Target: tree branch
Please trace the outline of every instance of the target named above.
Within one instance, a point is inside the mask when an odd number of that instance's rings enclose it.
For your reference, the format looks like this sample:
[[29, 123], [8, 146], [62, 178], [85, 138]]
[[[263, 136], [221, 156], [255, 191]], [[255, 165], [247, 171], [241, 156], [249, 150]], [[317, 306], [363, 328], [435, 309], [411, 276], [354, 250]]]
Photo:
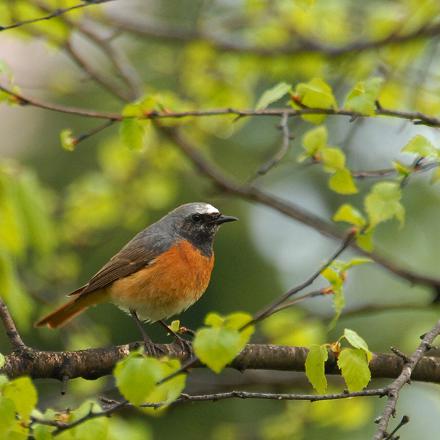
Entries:
[[12, 345], [13, 350], [21, 350], [27, 347], [26, 346], [23, 341], [19, 333], [6, 305], [0, 297], [0, 319], [2, 320], [5, 331], [10, 341], [11, 347]]
[[95, 0], [91, 1], [82, 1], [84, 2], [69, 7], [57, 9], [47, 15], [40, 17], [35, 18], [21, 21], [4, 26], [0, 26], [0, 32], [17, 28], [23, 26], [36, 23], [42, 21], [49, 20], [58, 17], [71, 11], [90, 6], [109, 2], [114, 0]]
[[[105, 348], [98, 348], [76, 351], [44, 351], [28, 348], [25, 352], [17, 351], [5, 356], [5, 364], [0, 373], [12, 378], [24, 375], [28, 375], [35, 379], [49, 378], [60, 380], [67, 376], [71, 379], [81, 377], [87, 379], [94, 379], [111, 374], [117, 362], [129, 354], [129, 352], [143, 346], [143, 341]], [[239, 371], [250, 370], [260, 370], [293, 371], [304, 372], [308, 349], [304, 347], [279, 346], [268, 344], [248, 344], [232, 363], [230, 367]], [[404, 363], [400, 357], [393, 354], [375, 353], [370, 364], [371, 373], [373, 378], [396, 378], [401, 373]], [[440, 358], [424, 356], [413, 371], [412, 380], [440, 383]], [[184, 362], [188, 359], [188, 354], [175, 344], [157, 344], [158, 349], [170, 357], [177, 358]], [[329, 352], [329, 359], [326, 365], [326, 374], [340, 374], [334, 355]], [[204, 367], [199, 362], [193, 367]]]
[[410, 378], [414, 378], [414, 372], [418, 365], [424, 358], [425, 353], [431, 348], [431, 345], [434, 340], [440, 333], [440, 319], [434, 328], [425, 334], [418, 348], [404, 364], [399, 376], [387, 388], [388, 401], [384, 408], [383, 413], [378, 424], [378, 428], [373, 440], [382, 440], [390, 437], [389, 436], [386, 431], [391, 417], [395, 415], [396, 407], [400, 392], [404, 385], [410, 381]]
[[[310, 212], [295, 204], [282, 199], [274, 195], [267, 193], [252, 185], [240, 185], [231, 178], [226, 175], [212, 163], [207, 161], [197, 148], [190, 143], [178, 130], [166, 127], [161, 127], [161, 131], [179, 147], [182, 152], [191, 160], [200, 173], [213, 181], [218, 188], [226, 192], [237, 196], [249, 201], [254, 201], [271, 208], [310, 227], [327, 236], [338, 239], [345, 239], [344, 234], [338, 228]], [[371, 258], [377, 263], [381, 265], [396, 275], [412, 283], [418, 283], [436, 289], [440, 289], [440, 279], [422, 275], [401, 267], [376, 252], [370, 253], [366, 252], [353, 243], [349, 245], [361, 253]]]
[[[345, 109], [323, 108], [304, 108], [300, 109], [286, 108], [268, 108], [259, 110], [251, 109], [242, 109], [226, 108], [199, 110], [192, 110], [176, 112], [170, 111], [150, 111], [145, 113], [143, 119], [180, 119], [190, 117], [210, 117], [225, 116], [248, 117], [281, 117], [286, 114], [290, 117], [300, 117], [304, 115], [316, 115], [343, 116], [351, 118], [371, 118], [377, 116], [384, 116], [411, 121], [419, 125], [425, 125], [433, 127], [440, 127], [440, 119], [420, 112], [410, 112], [384, 108], [380, 106], [376, 110], [375, 115], [364, 115], [360, 113]], [[4, 86], [0, 86], [0, 90], [15, 98], [18, 104], [27, 104], [47, 110], [65, 113], [85, 117], [120, 121], [125, 118], [119, 113], [103, 112], [59, 105], [24, 96]]]
[[226, 40], [208, 31], [178, 28], [165, 25], [158, 25], [156, 19], [154, 23], [129, 20], [119, 16], [111, 18], [111, 25], [118, 29], [145, 37], [153, 38], [175, 42], [179, 44], [198, 40], [209, 42], [217, 51], [226, 52], [244, 53], [266, 57], [301, 55], [309, 53], [316, 53], [330, 57], [341, 56], [352, 53], [357, 53], [379, 49], [387, 46], [400, 44], [423, 38], [430, 38], [440, 35], [440, 24], [424, 24], [412, 31], [403, 34], [393, 30], [386, 36], [372, 40], [359, 40], [336, 46], [330, 46], [320, 41], [314, 40], [301, 35], [296, 43], [283, 46], [267, 47], [252, 45], [243, 41], [231, 40]]

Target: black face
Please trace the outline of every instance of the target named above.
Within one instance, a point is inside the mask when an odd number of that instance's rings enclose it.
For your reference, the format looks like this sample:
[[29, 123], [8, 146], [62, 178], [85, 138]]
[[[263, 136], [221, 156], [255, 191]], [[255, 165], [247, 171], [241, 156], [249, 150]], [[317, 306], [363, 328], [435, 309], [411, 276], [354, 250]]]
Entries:
[[206, 213], [195, 212], [185, 217], [180, 229], [180, 234], [186, 238], [192, 243], [206, 253], [210, 253], [212, 248], [212, 241], [221, 224], [232, 221], [239, 220], [235, 217], [222, 215], [220, 212]]

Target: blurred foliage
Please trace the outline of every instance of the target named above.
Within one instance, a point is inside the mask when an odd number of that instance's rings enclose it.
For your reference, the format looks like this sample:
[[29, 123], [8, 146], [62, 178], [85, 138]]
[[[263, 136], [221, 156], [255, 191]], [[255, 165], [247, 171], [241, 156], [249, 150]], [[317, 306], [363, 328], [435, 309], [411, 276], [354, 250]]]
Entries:
[[[230, 324], [235, 310], [256, 311], [281, 292], [288, 271], [290, 286], [301, 280], [325, 258], [325, 239], [296, 229], [294, 241], [271, 242], [271, 232], [282, 227], [277, 222], [257, 237], [253, 227], [261, 220], [254, 209], [227, 201], [193, 171], [187, 159], [160, 132], [160, 125], [184, 127], [187, 137], [201, 147], [203, 153], [242, 181], [247, 181], [282, 142], [272, 119], [228, 116], [178, 119], [145, 120], [155, 112], [172, 112], [222, 108], [252, 109], [318, 107], [332, 109], [341, 107], [373, 118], [376, 106], [436, 115], [440, 112], [437, 39], [422, 38], [374, 46], [374, 40], [403, 36], [439, 22], [440, 4], [437, 0], [356, 1], [352, 0], [245, 0], [234, 2], [191, 0], [163, 2], [153, 0], [88, 6], [61, 16], [0, 33], [12, 50], [0, 49], [0, 82], [23, 96], [41, 95], [46, 101], [122, 113], [124, 121], [78, 143], [97, 123], [52, 112], [39, 121], [29, 109], [29, 125], [22, 115], [23, 132], [34, 129], [19, 145], [5, 139], [0, 166], [0, 291], [27, 342], [38, 347], [77, 349], [138, 339], [135, 329], [117, 309], [103, 306], [89, 312], [60, 332], [31, 331], [33, 319], [60, 301], [60, 295], [81, 284], [134, 234], [181, 202], [206, 198], [227, 211], [238, 212], [242, 222], [235, 230], [219, 235], [216, 268], [208, 294], [182, 318], [199, 328], [207, 311], [218, 310], [221, 315], [210, 314], [197, 334], [199, 355], [218, 372], [252, 336], [238, 333], [241, 324]], [[283, 195], [309, 208], [319, 201], [319, 214], [354, 228], [358, 245], [369, 252], [376, 246], [418, 271], [438, 276], [438, 221], [440, 196], [425, 174], [417, 178], [418, 167], [439, 160], [438, 140], [426, 126], [401, 132], [402, 122], [395, 124], [383, 118], [348, 120], [324, 115], [309, 115], [291, 121], [292, 147], [278, 167], [257, 184], [270, 189], [287, 188]], [[177, 435], [187, 438], [239, 439], [365, 438], [365, 430], [372, 430], [373, 401], [362, 399], [333, 402], [225, 402], [170, 409], [163, 418], [148, 418], [152, 411], [92, 420], [58, 436], [62, 439], [170, 438]], [[396, 344], [412, 350], [436, 313], [359, 316], [344, 321], [343, 308], [372, 303], [377, 305], [431, 297], [431, 293], [391, 278], [375, 266], [362, 267], [347, 279], [347, 267], [335, 264], [322, 273], [337, 313], [329, 328], [330, 304], [326, 302], [282, 311], [259, 324], [255, 336], [276, 344], [316, 346], [318, 376], [323, 367], [324, 347], [344, 333], [345, 325], [356, 330], [369, 344], [365, 346], [353, 337], [340, 360], [343, 371], [358, 362], [354, 377], [363, 371], [361, 383], [346, 382], [350, 389], [361, 389], [368, 381], [368, 346], [377, 351]], [[3, 439], [27, 438], [29, 414], [44, 418], [71, 421], [100, 406], [92, 399], [104, 391], [115, 391], [108, 381], [75, 381], [66, 399], [56, 399], [52, 389], [24, 378], [13, 381], [0, 377], [0, 433]], [[153, 361], [137, 353], [117, 366], [116, 383], [123, 395], [137, 404], [149, 395], [154, 400], [175, 399], [183, 383], [170, 390], [144, 387], [177, 365], [158, 363], [139, 369], [133, 364]], [[0, 3], [0, 24], [5, 25], [38, 17], [77, 4], [77, 0], [18, 0]], [[140, 85], [133, 102], [123, 102], [90, 79], [83, 69], [72, 67], [61, 54], [79, 53], [82, 60], [124, 95], [133, 83], [112, 58], [107, 43], [124, 55], [122, 65], [136, 68]], [[353, 169], [395, 168], [394, 176], [365, 181], [355, 180]], [[31, 68], [46, 61], [31, 57], [34, 45], [43, 46], [48, 59], [56, 56], [56, 68], [45, 68], [43, 81]], [[144, 37], [126, 32], [121, 16], [129, 21], [146, 20]], [[25, 112], [17, 99], [0, 91], [0, 98], [12, 112]], [[27, 50], [26, 75], [16, 69], [18, 48]], [[49, 439], [51, 427], [35, 425], [34, 434], [37, 439]], [[292, 253], [307, 261], [313, 251], [313, 268], [291, 258]], [[432, 170], [432, 184], [440, 180], [440, 167]], [[124, 380], [125, 371], [139, 376], [138, 381]], [[158, 37], [150, 23], [169, 35], [165, 38]], [[0, 352], [7, 352], [6, 338], [2, 338]], [[322, 373], [315, 388], [324, 389]], [[274, 249], [283, 257], [272, 262]], [[5, 127], [13, 116], [5, 112]], [[329, 380], [329, 389], [341, 390]], [[368, 51], [360, 46], [373, 41]], [[337, 49], [355, 45], [347, 51]]]

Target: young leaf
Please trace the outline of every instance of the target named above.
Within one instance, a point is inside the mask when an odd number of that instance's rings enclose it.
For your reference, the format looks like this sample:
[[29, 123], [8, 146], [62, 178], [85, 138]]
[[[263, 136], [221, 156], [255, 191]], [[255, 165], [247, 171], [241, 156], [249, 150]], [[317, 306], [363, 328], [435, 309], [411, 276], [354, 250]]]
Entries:
[[[315, 78], [307, 83], [301, 83], [296, 86], [295, 91], [295, 98], [301, 102], [304, 106], [312, 108], [333, 108], [337, 107], [337, 103], [330, 86], [323, 80], [319, 78]], [[302, 117], [304, 120], [318, 124], [325, 120], [326, 115], [303, 115]], [[295, 100], [293, 100], [293, 104], [295, 107]]]
[[10, 399], [0, 395], [0, 438], [5, 439], [9, 439], [8, 435], [10, 430], [16, 423], [16, 408], [13, 401]]
[[433, 173], [431, 179], [431, 183], [435, 184], [436, 183], [440, 181], [440, 167], [437, 167]]
[[332, 147], [326, 147], [321, 149], [320, 153], [321, 155], [321, 162], [323, 163], [325, 171], [333, 172], [337, 170], [345, 169], [345, 162], [346, 160], [345, 155], [340, 148]]
[[216, 327], [214, 328], [203, 328], [197, 331], [193, 343], [194, 352], [198, 356], [200, 360], [216, 373], [220, 373], [226, 365], [230, 363], [245, 346], [241, 343], [241, 336], [239, 331], [220, 327]]
[[359, 247], [364, 250], [368, 252], [372, 251], [374, 247], [373, 238], [374, 228], [369, 228], [365, 231], [359, 232], [356, 237], [356, 242]]
[[[72, 429], [72, 438], [75, 440], [104, 440], [108, 438], [108, 431], [109, 419], [106, 417], [96, 417], [98, 418], [93, 418], [82, 423]], [[92, 412], [96, 413], [102, 411], [101, 407], [98, 403], [90, 401], [86, 401], [78, 408], [70, 413], [69, 422], [73, 422], [85, 416], [89, 413]]]
[[327, 128], [324, 126], [320, 126], [307, 131], [304, 135], [302, 139], [302, 144], [307, 154], [307, 157], [313, 157], [322, 149], [327, 145], [327, 141], [328, 135]]
[[[52, 434], [51, 433], [55, 428], [53, 427], [39, 424], [35, 424], [33, 430], [33, 435], [35, 439], [36, 440], [52, 440], [53, 438]], [[99, 439], [94, 439], [97, 440]]]
[[23, 421], [28, 422], [31, 413], [37, 403], [38, 398], [36, 388], [29, 377], [20, 377], [7, 383], [3, 388], [3, 396], [13, 401], [16, 409]]
[[161, 369], [159, 360], [142, 356], [137, 353], [133, 353], [122, 360], [118, 362], [114, 370], [114, 374], [117, 386], [123, 396], [134, 405], [138, 405], [144, 402], [149, 393], [153, 391], [156, 383], [160, 378]]
[[71, 129], [65, 129], [60, 132], [60, 137], [62, 148], [68, 151], [74, 151], [76, 146], [77, 142], [76, 138], [73, 135], [73, 133]]
[[354, 331], [348, 328], [344, 329], [344, 336], [347, 341], [355, 348], [357, 348], [363, 350], [367, 356], [368, 361], [370, 361], [372, 357], [372, 354], [368, 347], [368, 346], [365, 340], [361, 337]]
[[200, 359], [204, 363], [214, 371], [218, 373], [238, 355], [248, 342], [254, 330], [254, 326], [250, 326], [241, 331], [241, 329], [245, 324], [251, 320], [251, 316], [246, 313], [237, 312], [223, 317], [217, 314], [213, 313], [208, 314], [205, 320], [205, 324], [212, 326], [198, 330], [193, 342], [193, 346], [195, 353]]
[[380, 182], [375, 184], [370, 192], [366, 197], [364, 202], [366, 211], [369, 217], [369, 224], [373, 227], [380, 223], [388, 220], [394, 217], [403, 225], [404, 219], [404, 209], [400, 202], [401, 196], [401, 190], [398, 183], [394, 182]]
[[367, 356], [363, 350], [355, 348], [344, 348], [339, 355], [337, 362], [347, 386], [349, 392], [353, 392], [360, 391], [367, 386], [371, 379], [371, 373], [368, 364]]
[[440, 150], [434, 147], [432, 143], [425, 137], [421, 135], [417, 135], [411, 139], [402, 150], [402, 152], [411, 153], [415, 154], [421, 157], [425, 157], [440, 158]]
[[143, 146], [144, 142], [145, 130], [145, 122], [135, 118], [126, 118], [121, 121], [119, 129], [119, 133], [122, 141], [128, 148], [135, 150], [141, 150]]
[[343, 204], [336, 212], [333, 217], [333, 221], [345, 222], [357, 226], [362, 227], [366, 225], [366, 220], [359, 210], [358, 210], [349, 204]]
[[328, 358], [328, 353], [327, 349], [325, 345], [312, 345], [309, 350], [306, 360], [305, 365], [305, 372], [307, 377], [309, 381], [317, 392], [321, 394], [325, 393], [327, 389], [327, 382], [325, 374], [325, 363]]
[[383, 78], [375, 77], [365, 81], [358, 82], [348, 94], [344, 104], [344, 108], [366, 115], [375, 115], [376, 106], [375, 101], [377, 100], [383, 80]]
[[262, 95], [258, 101], [256, 105], [256, 110], [264, 109], [274, 102], [277, 101], [284, 96], [291, 90], [291, 86], [284, 82], [280, 82], [271, 88], [265, 91]]
[[333, 289], [333, 306], [335, 313], [334, 317], [333, 317], [331, 322], [329, 324], [328, 328], [330, 329], [334, 328], [334, 327], [339, 319], [342, 312], [345, 306], [345, 298], [343, 285], [341, 284], [340, 288]]
[[[185, 387], [186, 379], [186, 374], [180, 374], [167, 381], [156, 386], [152, 392], [145, 397], [145, 402], [156, 403], [165, 403], [160, 409], [148, 408], [143, 409], [144, 412], [156, 414], [158, 410], [162, 411], [171, 403], [178, 398]], [[161, 359], [160, 364], [160, 380], [174, 373], [180, 369], [181, 365], [179, 360], [173, 359]]]
[[358, 192], [356, 185], [352, 177], [351, 173], [348, 169], [344, 168], [336, 171], [329, 179], [329, 188], [338, 193], [346, 195], [353, 194]]

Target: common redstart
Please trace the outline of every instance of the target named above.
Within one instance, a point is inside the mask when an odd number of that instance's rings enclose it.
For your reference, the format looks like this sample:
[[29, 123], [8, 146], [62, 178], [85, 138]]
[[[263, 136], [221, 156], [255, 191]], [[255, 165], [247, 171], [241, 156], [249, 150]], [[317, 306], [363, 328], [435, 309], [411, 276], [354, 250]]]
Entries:
[[[214, 263], [213, 239], [221, 224], [237, 220], [236, 217], [222, 215], [218, 209], [207, 203], [198, 202], [181, 205], [139, 233], [115, 255], [83, 286], [68, 295], [74, 298], [37, 322], [36, 326], [47, 326], [51, 328], [59, 328], [90, 307], [102, 303], [109, 302], [132, 314], [142, 331], [139, 321], [160, 322], [165, 325], [162, 320], [185, 310], [198, 300], [207, 289]], [[143, 333], [144, 338], [149, 338]]]

